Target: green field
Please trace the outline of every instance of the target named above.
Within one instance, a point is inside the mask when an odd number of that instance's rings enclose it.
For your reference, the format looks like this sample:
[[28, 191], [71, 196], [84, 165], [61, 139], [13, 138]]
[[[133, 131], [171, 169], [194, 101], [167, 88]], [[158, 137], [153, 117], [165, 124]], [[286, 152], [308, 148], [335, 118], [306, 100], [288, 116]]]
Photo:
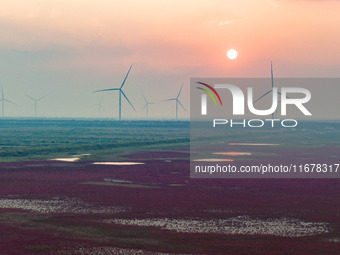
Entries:
[[127, 121], [121, 122], [105, 120], [27, 120], [7, 119], [0, 121], [0, 161], [43, 160], [49, 159], [53, 157], [59, 157], [76, 155], [81, 154], [92, 154], [84, 157], [89, 160], [110, 159], [114, 158], [123, 153], [139, 150], [141, 147], [156, 148], [160, 145], [163, 149], [175, 146], [189, 143], [189, 122], [177, 121]]

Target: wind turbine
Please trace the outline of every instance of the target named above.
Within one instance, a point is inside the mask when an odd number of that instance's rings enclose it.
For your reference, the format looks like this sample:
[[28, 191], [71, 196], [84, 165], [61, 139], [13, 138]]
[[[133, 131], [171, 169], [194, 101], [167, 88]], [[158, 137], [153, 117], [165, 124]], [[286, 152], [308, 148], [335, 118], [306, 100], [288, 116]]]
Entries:
[[[261, 96], [256, 100], [255, 100], [254, 104], [265, 96], [273, 91], [274, 84], [273, 77], [273, 73], [272, 60], [271, 63], [271, 83], [272, 87], [271, 90], [270, 90]], [[274, 117], [274, 113], [272, 113], [272, 120]], [[281, 95], [281, 93], [279, 92], [276, 93], [279, 95]]]
[[4, 97], [3, 87], [1, 84], [1, 100], [0, 100], [2, 103], [2, 117], [4, 117], [4, 110], [5, 102], [10, 102], [8, 103], [16, 104], [14, 103], [13, 102], [9, 100]]
[[146, 118], [148, 118], [148, 112], [149, 104], [155, 104], [155, 103], [147, 101], [146, 97], [142, 94], [143, 97], [145, 101], [145, 106], [144, 104], [143, 111], [146, 107]]
[[178, 118], [178, 104], [180, 104], [180, 105], [186, 113], [186, 110], [182, 104], [179, 100], [180, 99], [178, 99], [181, 93], [184, 83], [183, 83], [178, 94], [176, 98], [166, 99], [168, 100], [164, 100], [161, 102], [170, 101], [176, 101], [176, 121]]
[[102, 96], [99, 102], [100, 103], [98, 103], [94, 105], [98, 106], [98, 116], [100, 119], [102, 104], [101, 103], [103, 98]]
[[28, 95], [26, 95], [27, 97], [34, 101], [34, 105], [35, 115], [35, 119], [37, 116], [37, 102], [38, 102], [42, 99], [46, 97], [48, 95], [43, 96], [39, 98], [34, 98]]
[[134, 110], [135, 111], [136, 111], [134, 107], [123, 91], [122, 89], [125, 83], [130, 71], [132, 67], [132, 65], [131, 65], [126, 75], [124, 80], [123, 81], [122, 85], [118, 88], [114, 88], [101, 90], [93, 91], [95, 92], [112, 91], [119, 91], [119, 120], [121, 120], [121, 99], [122, 95], [124, 96], [127, 101], [131, 106]]

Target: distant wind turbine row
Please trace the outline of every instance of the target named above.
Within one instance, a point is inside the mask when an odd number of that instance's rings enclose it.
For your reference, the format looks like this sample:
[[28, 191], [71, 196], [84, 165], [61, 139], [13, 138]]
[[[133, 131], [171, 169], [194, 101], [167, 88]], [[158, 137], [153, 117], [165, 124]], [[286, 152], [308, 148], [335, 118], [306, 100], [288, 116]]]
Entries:
[[[132, 67], [132, 65], [131, 65], [123, 81], [123, 82], [119, 88], [113, 88], [100, 90], [94, 91], [92, 92], [98, 92], [115, 91], [119, 91], [119, 120], [121, 120], [121, 116], [122, 108], [121, 100], [122, 94], [135, 112], [136, 111], [134, 107], [122, 89], [125, 84], [125, 83], [130, 72]], [[187, 111], [179, 100], [179, 97], [180, 95], [184, 84], [183, 83], [178, 94], [176, 98], [172, 98], [161, 101], [161, 102], [172, 101], [176, 101], [176, 120], [178, 120], [178, 104], [182, 107], [185, 112]], [[156, 104], [155, 102], [151, 102], [147, 100], [145, 96], [142, 94], [143, 97], [145, 101], [145, 106], [144, 104], [143, 110], [146, 109], [146, 116], [148, 119], [149, 115], [149, 105], [152, 104]], [[100, 111], [101, 104], [98, 105]]]
[[[10, 104], [16, 105], [15, 103], [6, 98], [5, 99], [3, 87], [1, 84], [1, 97], [0, 101], [2, 102], [2, 117], [6, 116], [5, 115], [5, 102], [12, 103]], [[39, 98], [34, 98], [28, 95], [26, 95], [26, 96], [34, 101], [34, 107], [35, 117], [37, 117], [37, 102], [38, 102], [42, 99], [46, 97], [47, 95], [44, 96]]]
[[[135, 109], [130, 101], [123, 91], [122, 89], [125, 84], [125, 83], [130, 72], [132, 67], [132, 65], [131, 65], [124, 79], [122, 84], [119, 88], [115, 88], [100, 90], [95, 91], [93, 92], [114, 91], [119, 91], [119, 120], [121, 120], [121, 112], [122, 108], [121, 103], [121, 96], [122, 94], [129, 103], [134, 110], [136, 110]], [[186, 110], [182, 103], [180, 102], [179, 98], [184, 84], [182, 84], [182, 85], [177, 96], [178, 97], [163, 100], [160, 102], [174, 101], [176, 102], [175, 107], [176, 105], [176, 120], [178, 120], [178, 112], [179, 104], [186, 113]], [[274, 82], [273, 75], [273, 70], [272, 61], [271, 63], [271, 89], [258, 98], [254, 103], [256, 103], [257, 102], [270, 93], [273, 93]], [[147, 100], [145, 96], [142, 93], [143, 99], [144, 97], [145, 104], [143, 108], [143, 111], [145, 108], [146, 112], [146, 118], [150, 117], [149, 116], [149, 105], [152, 104], [156, 104], [155, 102], [151, 102]], [[274, 112], [271, 117], [274, 118]], [[276, 92], [280, 95], [282, 93], [278, 92]], [[100, 106], [99, 104], [99, 112], [100, 110], [101, 104]]]
[[[120, 87], [116, 88], [112, 88], [93, 91], [94, 92], [119, 91], [119, 120], [123, 119], [122, 118], [122, 95], [130, 105], [133, 110], [136, 111], [135, 107], [133, 105], [125, 93], [124, 94], [123, 88], [130, 73], [132, 66], [131, 65]], [[187, 112], [185, 108], [179, 99], [184, 85], [183, 83], [176, 98], [172, 98], [166, 99], [158, 102], [154, 102], [148, 101], [144, 94], [142, 92], [142, 96], [144, 99], [145, 103], [143, 108], [146, 112], [146, 118], [149, 118], [149, 105], [158, 103], [171, 101], [175, 101], [176, 113], [176, 120], [178, 120], [178, 112], [179, 106], [186, 112]], [[15, 104], [4, 96], [3, 86], [1, 84], [1, 98], [0, 100], [2, 104], [2, 117], [6, 116], [5, 115], [5, 103]], [[273, 76], [273, 72], [272, 61], [271, 64], [271, 82], [272, 88], [257, 99], [254, 104], [270, 93], [273, 93], [274, 81]], [[44, 99], [47, 95], [38, 98], [34, 98], [28, 95], [25, 95], [34, 102], [34, 116], [37, 117], [37, 104], [40, 100]], [[101, 117], [102, 102], [103, 96], [100, 100], [96, 105], [98, 108], [98, 116]], [[274, 112], [271, 117], [274, 118]], [[277, 93], [281, 96], [280, 92]]]
[[[118, 88], [113, 88], [94, 91], [95, 92], [115, 91], [119, 91], [119, 120], [123, 119], [122, 118], [122, 95], [125, 99], [130, 105], [135, 112], [135, 108], [123, 90], [123, 86], [124, 86], [132, 67], [132, 65], [131, 65], [120, 87]], [[172, 98], [161, 101], [160, 102], [173, 101], [176, 101], [176, 121], [178, 118], [178, 104], [186, 111], [184, 107], [180, 101], [179, 102], [179, 97], [181, 93], [184, 84], [183, 83], [178, 94], [176, 98]], [[7, 103], [15, 104], [15, 103], [6, 98], [5, 99], [3, 87], [1, 84], [1, 97], [0, 101], [2, 102], [2, 117], [6, 116], [5, 115], [5, 103], [9, 102]], [[35, 98], [29, 95], [25, 95], [34, 102], [34, 117], [37, 117], [37, 114], [38, 102], [46, 97], [47, 97], [47, 95], [37, 98]], [[143, 111], [145, 108], [146, 112], [146, 118], [149, 118], [149, 105], [159, 103], [159, 102], [155, 102], [148, 101], [146, 97], [142, 94], [143, 98], [144, 98], [145, 104], [143, 108]], [[102, 116], [101, 115], [102, 103], [103, 96], [97, 104], [95, 104], [98, 108], [98, 117]]]

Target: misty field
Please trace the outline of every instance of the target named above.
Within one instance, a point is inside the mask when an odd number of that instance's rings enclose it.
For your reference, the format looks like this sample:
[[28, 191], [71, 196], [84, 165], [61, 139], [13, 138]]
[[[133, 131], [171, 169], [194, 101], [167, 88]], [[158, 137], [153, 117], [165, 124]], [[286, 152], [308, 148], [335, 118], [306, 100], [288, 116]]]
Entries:
[[[162, 122], [128, 121], [120, 123], [111, 121], [65, 120], [8, 120], [0, 121], [0, 234], [0, 254], [307, 254], [338, 254], [340, 250], [340, 179], [191, 179], [189, 171], [190, 160], [189, 145], [189, 122]], [[223, 142], [249, 144], [272, 139], [272, 143], [280, 144], [278, 149], [246, 146], [239, 150], [249, 153], [241, 156], [232, 153], [226, 156], [242, 161], [257, 160], [276, 154], [298, 156], [303, 153], [309, 157], [327, 158], [330, 154], [339, 157], [339, 127], [335, 123], [324, 126], [316, 125], [304, 132], [288, 134], [288, 139], [267, 131], [242, 131], [226, 132]], [[210, 145], [221, 142], [221, 138], [213, 135], [193, 142], [198, 146], [206, 149], [197, 152], [197, 157], [205, 155]], [[229, 150], [233, 146], [220, 143], [218, 149]], [[218, 154], [213, 157], [222, 157], [226, 155]]]

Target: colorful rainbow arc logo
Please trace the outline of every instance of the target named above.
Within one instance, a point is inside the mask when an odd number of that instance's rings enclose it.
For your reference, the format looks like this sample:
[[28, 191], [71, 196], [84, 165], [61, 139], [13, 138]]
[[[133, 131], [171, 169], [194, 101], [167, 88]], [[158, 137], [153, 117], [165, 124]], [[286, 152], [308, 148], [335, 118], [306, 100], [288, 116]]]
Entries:
[[[210, 89], [217, 97], [218, 98], [221, 105], [222, 107], [222, 102], [220, 97], [216, 90], [211, 86], [205, 83], [201, 82], [197, 82], [197, 83], [202, 85]], [[200, 87], [195, 87], [198, 89], [202, 90], [208, 94], [210, 95], [210, 96], [213, 100], [216, 106], [217, 103], [212, 93], [208, 90]]]

